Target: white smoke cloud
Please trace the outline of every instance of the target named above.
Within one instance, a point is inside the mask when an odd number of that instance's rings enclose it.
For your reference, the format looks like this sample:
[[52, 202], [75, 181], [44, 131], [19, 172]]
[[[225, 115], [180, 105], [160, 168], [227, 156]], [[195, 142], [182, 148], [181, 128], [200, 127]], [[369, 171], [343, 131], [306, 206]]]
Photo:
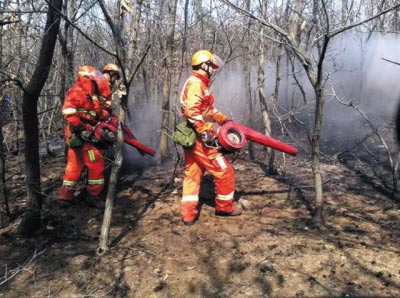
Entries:
[[[365, 123], [354, 109], [342, 106], [331, 97], [331, 85], [335, 88], [335, 92], [344, 101], [351, 100], [355, 103], [360, 104], [360, 108], [374, 121], [376, 127], [384, 126], [393, 121], [394, 112], [399, 102], [400, 90], [399, 78], [400, 74], [400, 66], [383, 60], [382, 58], [400, 62], [400, 37], [394, 34], [377, 34], [350, 33], [339, 36], [331, 41], [324, 69], [325, 73], [331, 79], [326, 86], [327, 99], [324, 113], [323, 134], [323, 141], [325, 145], [330, 143], [341, 144], [346, 147], [360, 139], [367, 133]], [[215, 106], [236, 121], [243, 123], [248, 115], [247, 97], [242, 64], [237, 61], [224, 66], [211, 86], [216, 98]], [[310, 84], [301, 67], [297, 64], [296, 69], [296, 74], [306, 92], [308, 105], [306, 109], [300, 92], [293, 79], [291, 68], [285, 69], [287, 64], [283, 58], [281, 68], [281, 77], [278, 101], [282, 113], [294, 107], [293, 112], [306, 123], [313, 123], [313, 119], [309, 121], [306, 114], [307, 109], [312, 112], [315, 107], [313, 91]], [[158, 150], [161, 120], [161, 111], [160, 100], [151, 99], [154, 104], [136, 105], [131, 107], [132, 119], [129, 125], [140, 140]], [[275, 61], [267, 61], [265, 67], [265, 95], [270, 99], [275, 81]], [[133, 163], [141, 163], [145, 165], [154, 160], [148, 157], [143, 159], [133, 148], [129, 148], [129, 159]], [[256, 97], [257, 75], [257, 64], [253, 61], [251, 72], [251, 82], [253, 101]], [[262, 125], [259, 115], [259, 104], [257, 99], [253, 104], [256, 112], [254, 118]], [[187, 76], [183, 75], [179, 87], [179, 94]], [[299, 136], [305, 140], [305, 136]]]

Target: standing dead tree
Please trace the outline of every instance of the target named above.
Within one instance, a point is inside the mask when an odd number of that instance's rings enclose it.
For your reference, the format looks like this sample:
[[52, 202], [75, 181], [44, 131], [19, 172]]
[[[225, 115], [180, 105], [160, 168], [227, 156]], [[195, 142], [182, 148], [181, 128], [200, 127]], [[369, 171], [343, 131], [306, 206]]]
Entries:
[[221, 0], [241, 13], [247, 15], [260, 23], [276, 32], [285, 42], [285, 46], [291, 50], [301, 65], [312, 87], [315, 98], [315, 114], [311, 150], [311, 162], [314, 184], [314, 195], [315, 207], [311, 223], [317, 227], [323, 226], [323, 210], [324, 202], [320, 164], [320, 157], [321, 129], [322, 125], [325, 100], [325, 86], [328, 79], [324, 72], [324, 64], [330, 42], [333, 38], [342, 33], [356, 27], [371, 21], [397, 9], [400, 5], [397, 4], [361, 21], [340, 28], [332, 29], [333, 25], [327, 6], [327, 1], [321, 0], [316, 0], [312, 1], [312, 15], [308, 25], [315, 34], [313, 41], [308, 49], [308, 41], [305, 48], [301, 48], [302, 44], [292, 35], [281, 27], [267, 20], [255, 15], [248, 10], [242, 8], [228, 0]]
[[136, 45], [138, 25], [142, 2], [138, 1], [134, 10], [130, 7], [124, 6], [125, 1], [119, 1], [119, 8], [118, 17], [113, 19], [103, 0], [99, 0], [99, 4], [104, 15], [107, 23], [111, 30], [116, 54], [115, 57], [119, 63], [122, 71], [122, 83], [119, 92], [120, 96], [119, 111], [118, 115], [120, 124], [118, 128], [118, 138], [115, 146], [114, 161], [111, 172], [107, 195], [106, 205], [100, 239], [97, 253], [101, 255], [108, 251], [109, 236], [112, 213], [113, 203], [116, 193], [117, 180], [123, 160], [122, 148], [124, 140], [122, 127], [126, 121], [126, 115], [128, 108], [129, 88], [134, 78], [149, 50], [150, 46], [148, 45], [145, 52], [133, 71], [131, 71], [133, 65], [136, 61], [132, 51], [127, 52], [124, 46], [123, 31], [124, 33], [125, 16], [127, 12], [132, 13], [134, 21], [131, 24], [131, 29], [130, 41]]

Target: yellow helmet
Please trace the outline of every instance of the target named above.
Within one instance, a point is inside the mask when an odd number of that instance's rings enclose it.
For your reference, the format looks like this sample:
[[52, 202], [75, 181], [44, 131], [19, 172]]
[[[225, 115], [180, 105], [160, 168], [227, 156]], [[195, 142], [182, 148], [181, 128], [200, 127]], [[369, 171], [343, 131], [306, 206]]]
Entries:
[[96, 69], [92, 66], [88, 65], [83, 65], [85, 66], [81, 66], [78, 71], [77, 76], [78, 80], [80, 78], [89, 78]]
[[111, 71], [119, 72], [119, 68], [116, 64], [110, 63], [109, 63], [105, 65], [103, 69], [104, 72]]
[[197, 51], [192, 57], [192, 67], [195, 66], [199, 65], [202, 63], [209, 63], [215, 69], [216, 69], [220, 68], [222, 60], [217, 56], [206, 50], [199, 50], [201, 51]]
[[103, 69], [103, 73], [110, 73], [110, 75], [114, 74], [114, 73], [118, 74], [119, 79], [121, 76], [120, 68], [115, 64], [111, 63], [109, 63], [105, 65]]

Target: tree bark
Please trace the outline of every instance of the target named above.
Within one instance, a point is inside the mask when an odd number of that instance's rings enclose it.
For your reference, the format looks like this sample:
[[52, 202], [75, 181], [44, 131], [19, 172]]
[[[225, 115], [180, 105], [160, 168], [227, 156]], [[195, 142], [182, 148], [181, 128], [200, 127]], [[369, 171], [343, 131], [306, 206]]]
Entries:
[[[247, 107], [247, 112], [246, 114], [247, 116], [245, 120], [246, 125], [250, 127], [253, 127], [253, 122], [254, 124], [253, 118], [254, 116], [253, 105], [251, 87], [251, 68], [249, 64], [249, 59], [245, 59], [243, 69], [244, 74], [245, 94], [245, 99]], [[255, 159], [254, 148], [254, 147], [252, 142], [248, 142], [248, 151], [250, 161]]]
[[323, 117], [323, 113], [325, 100], [324, 96], [323, 75], [323, 64], [330, 39], [329, 36], [325, 35], [322, 45], [319, 60], [317, 67], [315, 80], [311, 73], [308, 73], [309, 77], [314, 89], [316, 100], [315, 120], [312, 139], [311, 156], [311, 160], [315, 191], [315, 208], [312, 221], [318, 227], [324, 225], [323, 214], [324, 198], [323, 196], [322, 179], [320, 168], [320, 146], [321, 132]]
[[62, 7], [62, 0], [50, 0], [47, 15], [47, 19], [46, 23], [38, 60], [36, 64], [34, 72], [28, 85], [23, 92], [23, 124], [25, 135], [25, 166], [27, 193], [27, 210], [21, 223], [18, 228], [18, 233], [24, 236], [29, 236], [40, 227], [40, 221], [42, 206], [42, 198], [40, 178], [39, 147], [39, 136], [37, 106], [38, 100], [42, 89], [47, 79], [50, 69], [58, 33], [60, 21], [60, 17], [58, 12]]
[[119, 111], [118, 116], [119, 120], [118, 131], [118, 136], [117, 141], [114, 148], [115, 152], [113, 165], [111, 169], [110, 179], [108, 185], [106, 204], [105, 209], [98, 250], [97, 251], [98, 254], [101, 255], [108, 251], [109, 241], [109, 235], [111, 223], [113, 206], [113, 201], [114, 201], [119, 174], [123, 161], [123, 155], [122, 150], [124, 142], [123, 129], [122, 131], [121, 125], [124, 125], [126, 120], [126, 111], [124, 108], [124, 103], [128, 99], [128, 94], [121, 98], [121, 103], [119, 106]]
[[316, 108], [315, 123], [313, 132], [311, 152], [311, 161], [312, 169], [315, 191], [315, 207], [313, 216], [312, 221], [316, 226], [320, 226], [324, 224], [323, 217], [323, 209], [324, 201], [322, 185], [322, 180], [320, 168], [320, 146], [321, 130], [323, 117], [324, 97], [323, 88], [320, 86], [316, 86], [315, 90], [316, 96]]
[[[10, 216], [9, 210], [6, 193], [5, 180], [5, 155], [3, 141], [4, 141], [2, 128], [4, 123], [3, 118], [5, 118], [5, 111], [3, 105], [3, 101], [4, 101], [2, 89], [0, 89], [0, 106], [2, 110], [0, 112], [0, 228], [1, 228], [7, 225], [10, 219], [9, 214]], [[3, 69], [3, 26], [0, 26], [0, 69]], [[8, 4], [6, 0], [4, 4], [0, 7], [3, 11]], [[3, 13], [0, 13], [0, 21], [3, 21]], [[0, 79], [2, 79], [1, 75]]]
[[[61, 62], [60, 79], [60, 86], [59, 95], [61, 107], [64, 102], [64, 96], [67, 92], [68, 86], [72, 85], [72, 81], [74, 70], [74, 56], [71, 48], [71, 44], [73, 39], [73, 28], [69, 22], [65, 22], [60, 33], [58, 37], [61, 47], [61, 54], [62, 58]], [[74, 21], [76, 13], [75, 0], [64, 0], [63, 13], [73, 21]]]
[[[119, 11], [119, 17], [115, 23], [107, 11], [104, 0], [98, 0], [101, 8], [113, 33], [113, 37], [118, 60], [122, 71], [122, 77], [123, 83], [119, 87], [119, 91], [124, 88], [124, 91], [120, 99], [120, 103], [118, 107], [118, 115], [119, 121], [118, 132], [118, 136], [114, 152], [114, 162], [111, 171], [107, 194], [105, 211], [101, 231], [101, 235], [97, 252], [100, 256], [109, 250], [109, 237], [112, 215], [113, 203], [116, 193], [117, 182], [123, 161], [123, 154], [122, 149], [124, 141], [122, 126], [125, 125], [126, 119], [126, 113], [128, 109], [129, 89], [131, 83], [147, 52], [144, 55], [142, 59], [137, 65], [136, 70], [127, 77], [127, 68], [130, 68], [129, 62], [132, 62], [134, 53], [133, 51], [125, 51], [123, 46], [124, 44], [122, 36], [123, 32], [124, 17], [125, 13], [123, 9]], [[135, 21], [132, 25], [131, 31], [131, 41], [135, 46], [136, 42], [142, 1], [137, 1], [137, 6], [134, 15], [132, 16]]]
[[164, 63], [165, 68], [164, 71], [163, 89], [162, 106], [161, 134], [160, 137], [160, 157], [162, 161], [168, 160], [169, 154], [169, 143], [170, 121], [170, 98], [172, 81], [172, 77], [174, 73], [173, 68], [172, 62], [173, 58], [174, 40], [175, 32], [175, 25], [177, 2], [176, 0], [168, 0], [167, 7], [168, 5], [168, 26], [167, 30], [166, 51], [167, 51], [166, 56]]

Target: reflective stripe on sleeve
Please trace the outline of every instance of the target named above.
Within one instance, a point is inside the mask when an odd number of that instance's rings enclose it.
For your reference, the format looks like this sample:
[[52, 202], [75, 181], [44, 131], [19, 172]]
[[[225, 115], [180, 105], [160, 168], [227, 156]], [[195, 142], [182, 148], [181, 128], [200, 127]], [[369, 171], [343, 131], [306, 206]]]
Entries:
[[217, 162], [222, 170], [223, 170], [227, 169], [227, 165], [226, 164], [223, 156], [218, 156], [216, 159]]
[[196, 116], [192, 116], [191, 119], [196, 120], [203, 121], [203, 116], [201, 115], [194, 115]]
[[96, 112], [95, 111], [91, 111], [82, 109], [77, 109], [76, 112], [79, 113], [85, 113], [90, 115], [94, 117], [96, 116]]
[[63, 109], [62, 112], [63, 115], [69, 115], [77, 113], [77, 109], [73, 108], [65, 108], [67, 109]]
[[68, 108], [62, 110], [62, 114], [65, 116], [67, 115], [71, 115], [77, 113], [81, 113], [88, 114], [94, 117], [96, 116], [96, 112], [94, 111], [90, 111], [82, 109]]
[[103, 102], [107, 105], [110, 105], [111, 103], [111, 101], [110, 101], [105, 98], [101, 96], [99, 96], [98, 99]]

